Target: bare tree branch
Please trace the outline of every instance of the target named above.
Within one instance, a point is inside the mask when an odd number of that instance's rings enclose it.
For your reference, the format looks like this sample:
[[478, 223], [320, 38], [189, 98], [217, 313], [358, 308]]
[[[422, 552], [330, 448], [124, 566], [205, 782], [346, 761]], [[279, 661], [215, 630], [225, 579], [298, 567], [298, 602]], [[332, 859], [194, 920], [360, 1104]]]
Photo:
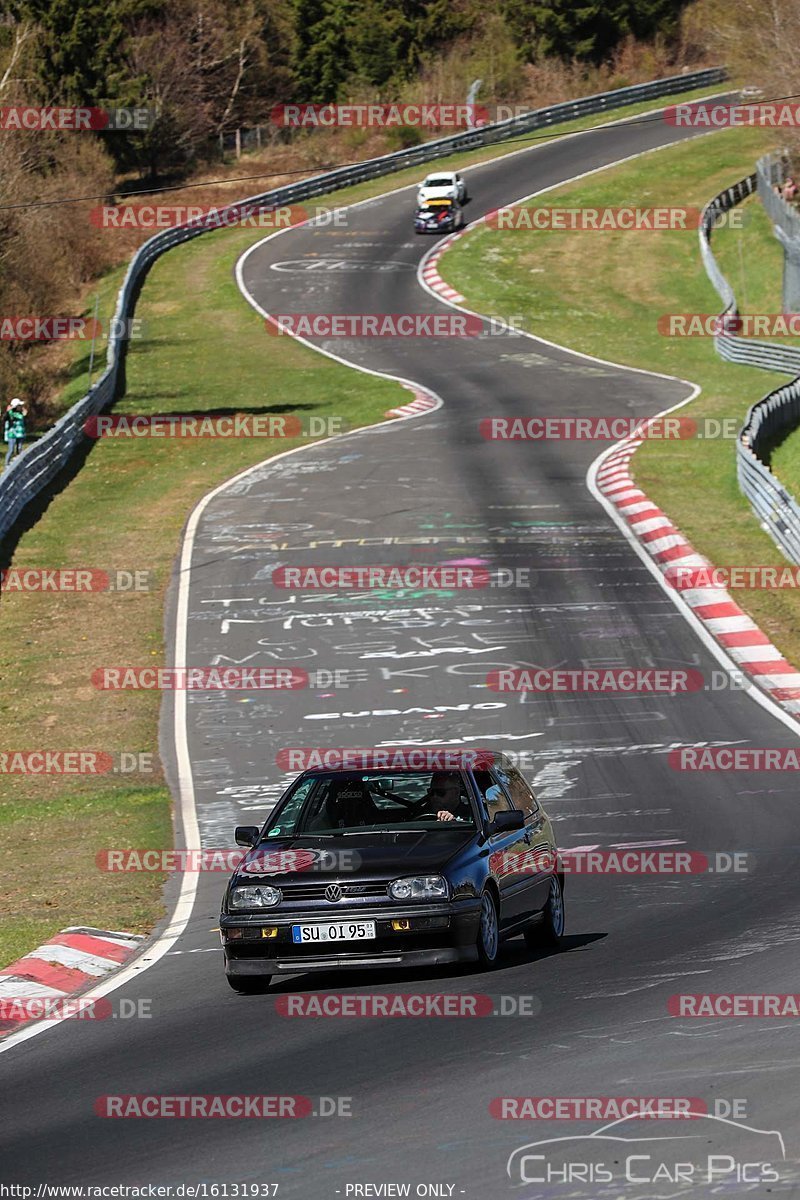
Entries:
[[1, 96], [11, 80], [12, 74], [25, 44], [34, 32], [33, 26], [27, 23], [22, 23], [16, 27], [10, 58], [5, 70], [0, 78], [0, 94]]
[[223, 129], [231, 113], [249, 62], [247, 51], [247, 38], [243, 37], [239, 42], [237, 71], [226, 106], [217, 124], [217, 133]]

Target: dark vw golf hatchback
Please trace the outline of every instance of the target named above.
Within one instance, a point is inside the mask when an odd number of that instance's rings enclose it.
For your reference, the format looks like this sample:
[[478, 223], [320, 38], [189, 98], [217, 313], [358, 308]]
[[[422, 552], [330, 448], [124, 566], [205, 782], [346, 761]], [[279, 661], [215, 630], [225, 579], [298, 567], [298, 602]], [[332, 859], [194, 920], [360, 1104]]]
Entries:
[[316, 769], [303, 772], [282, 796], [263, 827], [236, 827], [236, 842], [250, 848], [230, 880], [223, 901], [220, 926], [228, 983], [239, 993], [264, 992], [272, 975], [326, 969], [429, 965], [475, 960], [486, 969], [495, 964], [502, 939], [521, 933], [530, 944], [557, 947], [564, 931], [563, 876], [549, 819], [521, 774], [500, 753], [467, 752], [447, 758], [447, 769], [366, 766], [360, 769]]

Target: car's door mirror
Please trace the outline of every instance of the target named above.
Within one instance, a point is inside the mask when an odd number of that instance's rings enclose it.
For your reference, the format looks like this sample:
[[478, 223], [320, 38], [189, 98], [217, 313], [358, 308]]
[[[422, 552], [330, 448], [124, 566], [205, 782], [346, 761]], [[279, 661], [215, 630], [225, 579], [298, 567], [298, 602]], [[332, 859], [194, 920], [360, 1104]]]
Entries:
[[497, 813], [490, 825], [490, 832], [495, 833], [504, 832], [523, 828], [525, 823], [525, 817], [523, 812], [519, 810], [505, 810]]
[[242, 846], [253, 847], [258, 843], [260, 831], [258, 826], [237, 826], [235, 829], [235, 841], [237, 845]]

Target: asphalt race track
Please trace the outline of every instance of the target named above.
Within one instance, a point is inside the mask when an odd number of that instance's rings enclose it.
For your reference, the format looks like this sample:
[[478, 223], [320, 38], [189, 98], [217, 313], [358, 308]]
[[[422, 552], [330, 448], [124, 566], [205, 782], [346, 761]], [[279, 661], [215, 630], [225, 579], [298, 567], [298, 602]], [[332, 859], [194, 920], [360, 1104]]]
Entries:
[[[682, 400], [685, 385], [591, 361], [529, 339], [495, 335], [478, 338], [330, 340], [319, 345], [354, 363], [418, 382], [444, 400], [437, 412], [332, 440], [252, 471], [214, 496], [198, 521], [187, 588], [189, 665], [288, 665], [339, 672], [341, 685], [278, 693], [191, 693], [188, 700], [188, 749], [203, 847], [230, 847], [234, 824], [259, 822], [290, 776], [274, 759], [282, 746], [479, 745], [520, 753], [565, 847], [668, 844], [696, 852], [748, 852], [748, 872], [674, 876], [575, 875], [567, 878], [568, 949], [536, 958], [519, 938], [506, 944], [499, 969], [286, 977], [265, 997], [236, 997], [225, 984], [215, 928], [224, 875], [203, 874], [188, 928], [160, 960], [111, 996], [151, 999], [151, 1020], [67, 1022], [8, 1049], [1, 1055], [0, 1150], [3, 1177], [15, 1183], [112, 1184], [278, 1183], [278, 1196], [320, 1200], [398, 1192], [353, 1190], [359, 1185], [411, 1184], [411, 1195], [656, 1198], [677, 1195], [800, 1195], [796, 1028], [789, 1019], [676, 1019], [667, 1003], [677, 993], [790, 993], [798, 989], [797, 785], [786, 773], [675, 772], [668, 764], [669, 749], [692, 745], [785, 746], [797, 743], [793, 731], [744, 693], [709, 686], [721, 668], [586, 488], [586, 471], [604, 445], [581, 441], [495, 442], [479, 436], [479, 419], [499, 415], [650, 415]], [[406, 189], [348, 210], [347, 228], [300, 228], [263, 242], [240, 265], [245, 290], [261, 309], [276, 313], [452, 312], [419, 288], [415, 267], [432, 242], [412, 234], [413, 191]], [[740, 1121], [671, 1122], [686, 1162], [708, 1153], [775, 1162], [780, 1180], [753, 1184], [738, 1159], [714, 1190], [663, 1180], [612, 1184], [597, 1177], [538, 1186], [506, 1160], [526, 1142], [594, 1132], [599, 1122], [497, 1120], [488, 1111], [494, 1097], [698, 1097], [715, 1114]], [[468, 170], [469, 218], [576, 175], [687, 135], [654, 120], [614, 125]], [[269, 575], [279, 565], [471, 561], [531, 570], [527, 586], [433, 595], [293, 593], [273, 587]], [[298, 1095], [347, 1099], [352, 1115], [276, 1120], [112, 1120], [94, 1115], [98, 1096], [121, 1093]], [[707, 690], [685, 695], [514, 696], [486, 689], [486, 672], [519, 663], [576, 667], [696, 668], [710, 681]], [[510, 1007], [522, 997], [530, 1015], [459, 1019], [288, 1018], [276, 1012], [276, 997], [317, 992], [484, 993]], [[176, 781], [173, 711], [166, 705], [162, 741]], [[787, 1161], [776, 1161], [775, 1139], [740, 1127], [782, 1133]]]

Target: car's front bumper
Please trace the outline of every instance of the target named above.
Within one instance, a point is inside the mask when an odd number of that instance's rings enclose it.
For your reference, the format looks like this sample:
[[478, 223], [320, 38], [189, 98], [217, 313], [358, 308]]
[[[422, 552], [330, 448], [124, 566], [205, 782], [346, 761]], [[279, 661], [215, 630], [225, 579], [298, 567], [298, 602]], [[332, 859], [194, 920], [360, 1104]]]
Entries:
[[[304, 911], [270, 916], [269, 912], [241, 914], [223, 914], [220, 919], [220, 934], [225, 954], [225, 968], [228, 975], [264, 975], [315, 970], [382, 968], [473, 961], [480, 918], [480, 900], [462, 900], [455, 904], [380, 908], [336, 909], [335, 922], [376, 921], [375, 939], [330, 943], [294, 944], [290, 926], [297, 924], [327, 924], [334, 915]], [[408, 921], [409, 929], [392, 930], [391, 921]], [[263, 931], [277, 929], [277, 936], [264, 936]]]

